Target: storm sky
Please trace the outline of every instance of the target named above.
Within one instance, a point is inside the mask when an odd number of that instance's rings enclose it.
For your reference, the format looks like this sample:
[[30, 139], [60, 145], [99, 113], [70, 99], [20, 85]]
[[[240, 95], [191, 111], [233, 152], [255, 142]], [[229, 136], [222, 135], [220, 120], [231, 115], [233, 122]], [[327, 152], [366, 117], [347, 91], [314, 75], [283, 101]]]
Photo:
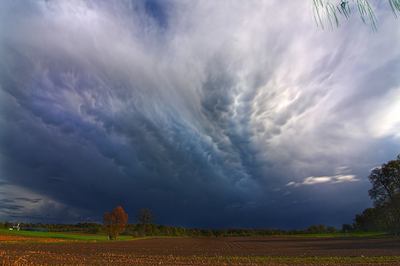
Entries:
[[0, 5], [0, 220], [59, 222], [101, 221], [103, 213], [120, 204], [126, 209], [132, 223], [139, 208], [152, 208], [156, 223], [200, 227], [265, 227], [298, 228], [321, 223], [338, 226], [352, 221], [355, 214], [370, 206], [368, 174], [370, 169], [400, 154], [400, 28], [389, 7], [383, 3], [377, 7], [378, 31], [374, 32], [356, 15], [336, 29], [319, 29], [313, 19], [311, 0], [225, 1], [26, 1], [4, 0]]

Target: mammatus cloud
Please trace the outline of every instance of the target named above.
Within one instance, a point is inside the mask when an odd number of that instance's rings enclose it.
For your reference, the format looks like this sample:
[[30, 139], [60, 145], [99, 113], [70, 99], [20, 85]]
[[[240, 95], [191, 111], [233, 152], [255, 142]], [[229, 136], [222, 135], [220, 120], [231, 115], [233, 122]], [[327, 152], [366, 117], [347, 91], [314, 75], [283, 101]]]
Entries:
[[[30, 212], [44, 213], [43, 201], [49, 203], [56, 219], [60, 217], [58, 210], [65, 210], [71, 220], [84, 216], [99, 220], [104, 211], [122, 203], [131, 214], [141, 207], [153, 208], [160, 223], [200, 226], [298, 226], [329, 221], [334, 224], [340, 224], [368, 205], [366, 175], [371, 167], [393, 157], [400, 150], [398, 109], [400, 52], [397, 48], [400, 40], [399, 32], [393, 29], [394, 22], [389, 10], [380, 10], [383, 19], [376, 34], [355, 20], [335, 31], [320, 31], [313, 22], [311, 3], [307, 1], [200, 1], [195, 3], [179, 1], [87, 1], [1, 1], [0, 9], [0, 179], [10, 187], [6, 200], [17, 201], [15, 211], [22, 215], [28, 212], [23, 202], [31, 202]], [[313, 186], [301, 186], [323, 182], [330, 185], [319, 188], [321, 193], [310, 192]], [[351, 173], [336, 170], [343, 165], [348, 165]], [[20, 190], [28, 191], [33, 197], [25, 197]], [[335, 210], [342, 210], [346, 210], [338, 217]], [[20, 201], [24, 197], [38, 201]], [[300, 223], [291, 225], [293, 217]]]

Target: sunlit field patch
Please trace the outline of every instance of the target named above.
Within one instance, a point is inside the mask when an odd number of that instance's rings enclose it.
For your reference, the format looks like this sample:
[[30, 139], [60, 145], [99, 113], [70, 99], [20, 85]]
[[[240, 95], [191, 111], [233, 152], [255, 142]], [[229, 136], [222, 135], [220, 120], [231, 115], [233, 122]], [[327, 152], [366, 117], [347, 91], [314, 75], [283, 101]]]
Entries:
[[40, 237], [42, 238], [32, 237], [28, 237], [12, 235], [0, 235], [0, 242], [5, 243], [12, 243], [31, 242], [50, 243], [61, 242], [66, 241], [61, 239], [48, 238]]

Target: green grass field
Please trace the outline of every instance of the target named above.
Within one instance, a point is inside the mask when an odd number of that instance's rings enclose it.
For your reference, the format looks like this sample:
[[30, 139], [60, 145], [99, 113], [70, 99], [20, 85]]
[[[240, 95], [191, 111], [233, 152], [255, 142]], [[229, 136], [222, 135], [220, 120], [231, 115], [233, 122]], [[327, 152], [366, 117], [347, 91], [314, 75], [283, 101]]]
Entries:
[[[11, 235], [27, 237], [51, 238], [68, 240], [89, 241], [104, 241], [108, 240], [107, 236], [102, 234], [95, 234], [75, 233], [71, 233], [51, 232], [29, 231], [11, 231], [7, 229], [0, 229], [0, 234], [5, 235]], [[132, 236], [120, 236], [119, 235], [118, 240], [129, 240], [133, 239]]]
[[[52, 232], [30, 231], [10, 231], [7, 229], [0, 229], [0, 234], [5, 235], [13, 235], [27, 237], [32, 237], [51, 238], [68, 240], [91, 241], [103, 241], [108, 240], [106, 235], [102, 234], [97, 234], [60, 232]], [[279, 235], [278, 237], [286, 236], [291, 237], [330, 238], [339, 237], [381, 237], [385, 235], [385, 232], [354, 232], [350, 233], [329, 233], [307, 234]], [[131, 236], [122, 235], [118, 237], [118, 240], [130, 240], [135, 239]]]

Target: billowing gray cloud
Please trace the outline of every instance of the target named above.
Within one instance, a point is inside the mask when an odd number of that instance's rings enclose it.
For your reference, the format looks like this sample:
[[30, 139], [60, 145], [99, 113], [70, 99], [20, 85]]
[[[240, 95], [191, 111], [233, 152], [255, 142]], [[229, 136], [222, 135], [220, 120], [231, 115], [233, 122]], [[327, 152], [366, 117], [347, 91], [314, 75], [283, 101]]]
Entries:
[[[308, 1], [276, 1], [263, 2], [215, 1], [184, 2], [180, 1], [4, 1], [0, 4], [0, 156], [2, 187], [10, 187], [2, 200], [3, 218], [13, 215], [62, 219], [101, 219], [102, 212], [121, 203], [133, 217], [138, 208], [149, 207], [156, 213], [158, 222], [197, 226], [268, 226], [291, 227], [317, 223], [339, 224], [350, 221], [354, 213], [369, 205], [366, 177], [368, 170], [399, 153], [400, 123], [399, 112], [400, 92], [398, 72], [400, 64], [399, 33], [393, 27], [394, 20], [386, 10], [378, 10], [383, 19], [376, 34], [356, 20], [334, 31], [320, 31], [313, 22]], [[315, 184], [311, 186], [286, 186], [290, 184]], [[344, 165], [349, 172], [336, 172]], [[355, 177], [360, 182], [345, 182]]]

